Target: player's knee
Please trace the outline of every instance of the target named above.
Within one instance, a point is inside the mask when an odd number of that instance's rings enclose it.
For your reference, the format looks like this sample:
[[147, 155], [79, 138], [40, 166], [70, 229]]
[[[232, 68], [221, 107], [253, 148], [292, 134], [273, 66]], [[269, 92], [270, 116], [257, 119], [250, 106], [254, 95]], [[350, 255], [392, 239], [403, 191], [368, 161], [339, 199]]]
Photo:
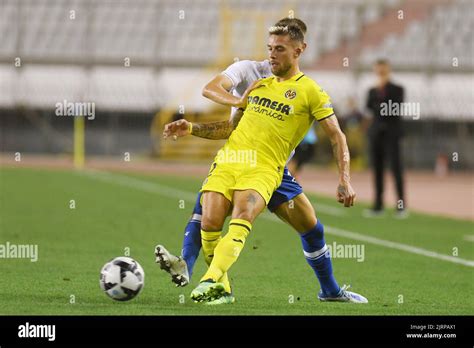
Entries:
[[313, 228], [317, 223], [317, 219], [314, 213], [313, 214], [309, 214], [304, 216], [304, 217], [301, 221], [301, 227], [302, 231], [307, 231]]
[[215, 231], [221, 231], [223, 226], [223, 222], [222, 219], [211, 216], [203, 216], [201, 222], [201, 228], [202, 230], [210, 232]]
[[296, 231], [300, 233], [304, 233], [312, 229], [313, 229], [317, 222], [317, 218], [313, 215], [311, 216], [304, 216], [301, 218], [294, 218], [294, 216], [288, 220], [288, 222]]
[[309, 210], [308, 207], [300, 204], [291, 205], [287, 203], [282, 205], [274, 212], [284, 221], [285, 221], [294, 228], [297, 232], [302, 233], [306, 232], [309, 230], [313, 229], [317, 222], [317, 219], [312, 206]]
[[232, 218], [235, 219], [241, 219], [246, 221], [251, 222], [254, 220], [253, 212], [250, 212], [252, 211], [245, 209], [241, 209], [243, 210], [234, 211], [232, 215]]

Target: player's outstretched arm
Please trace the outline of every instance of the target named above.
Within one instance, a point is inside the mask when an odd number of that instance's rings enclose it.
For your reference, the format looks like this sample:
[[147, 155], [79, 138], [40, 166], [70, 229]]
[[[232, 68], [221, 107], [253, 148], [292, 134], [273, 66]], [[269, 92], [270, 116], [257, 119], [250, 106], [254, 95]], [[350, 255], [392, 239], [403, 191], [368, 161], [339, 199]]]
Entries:
[[345, 136], [340, 127], [336, 117], [334, 115], [321, 121], [320, 124], [325, 132], [328, 136], [331, 142], [333, 150], [333, 153], [337, 163], [339, 171], [339, 182], [337, 190], [337, 198], [338, 202], [343, 203], [345, 207], [349, 207], [353, 205], [355, 200], [355, 193], [350, 183], [350, 155]]
[[237, 126], [241, 119], [243, 115], [243, 109], [237, 109], [231, 116], [229, 121], [216, 122], [210, 123], [193, 123], [191, 127], [191, 134], [198, 137], [215, 140], [220, 139], [226, 139], [230, 136], [232, 132]]
[[207, 123], [192, 123], [184, 119], [179, 120], [165, 125], [163, 133], [164, 138], [172, 137], [176, 140], [177, 138], [189, 135], [193, 135], [198, 137], [215, 140], [222, 139], [227, 139], [235, 128], [236, 128], [243, 114], [243, 110], [241, 109], [236, 110], [228, 121], [223, 121]]
[[232, 132], [237, 126], [241, 119], [243, 115], [244, 110], [247, 106], [248, 96], [252, 90], [258, 88], [260, 84], [260, 80], [256, 80], [246, 90], [238, 103], [239, 107], [235, 112], [233, 112], [229, 121], [216, 122], [212, 123], [194, 123], [189, 127], [191, 135], [197, 136], [202, 138], [213, 139], [225, 139], [229, 137]]
[[175, 141], [179, 137], [185, 136], [191, 134], [198, 137], [215, 140], [222, 139], [227, 139], [238, 124], [243, 115], [243, 111], [247, 104], [247, 99], [249, 94], [253, 89], [258, 88], [260, 84], [259, 80], [256, 80], [250, 85], [242, 96], [240, 104], [242, 106], [233, 113], [228, 121], [223, 121], [208, 123], [191, 123], [188, 121], [183, 119], [166, 124], [164, 130], [163, 135], [165, 139], [172, 136]]

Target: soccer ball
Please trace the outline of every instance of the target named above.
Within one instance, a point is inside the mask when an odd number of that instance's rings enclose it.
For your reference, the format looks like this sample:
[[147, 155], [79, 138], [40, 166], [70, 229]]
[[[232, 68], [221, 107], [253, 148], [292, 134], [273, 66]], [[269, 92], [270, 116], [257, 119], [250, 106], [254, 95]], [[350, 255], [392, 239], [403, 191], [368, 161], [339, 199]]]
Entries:
[[117, 301], [127, 301], [132, 299], [140, 293], [144, 285], [144, 270], [137, 261], [129, 257], [116, 257], [104, 265], [100, 273], [100, 287], [108, 296]]

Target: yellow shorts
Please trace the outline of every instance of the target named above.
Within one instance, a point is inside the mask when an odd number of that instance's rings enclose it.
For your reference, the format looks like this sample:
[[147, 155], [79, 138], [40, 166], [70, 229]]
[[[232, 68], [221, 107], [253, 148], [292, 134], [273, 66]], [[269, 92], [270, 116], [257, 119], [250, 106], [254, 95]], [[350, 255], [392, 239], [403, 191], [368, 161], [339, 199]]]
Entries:
[[237, 190], [254, 190], [261, 195], [267, 205], [274, 192], [280, 184], [282, 179], [282, 172], [267, 167], [257, 166], [253, 167], [245, 166], [242, 167], [223, 164], [217, 164], [215, 161], [211, 166], [208, 176], [204, 182], [200, 192], [209, 191], [221, 193], [231, 202], [233, 202], [233, 193]]

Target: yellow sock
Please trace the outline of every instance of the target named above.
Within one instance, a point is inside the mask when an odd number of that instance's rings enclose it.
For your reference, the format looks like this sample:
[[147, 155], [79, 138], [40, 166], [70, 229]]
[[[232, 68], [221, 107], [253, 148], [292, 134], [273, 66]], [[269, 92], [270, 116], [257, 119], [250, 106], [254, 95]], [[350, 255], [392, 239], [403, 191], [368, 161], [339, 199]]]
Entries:
[[229, 232], [219, 242], [215, 248], [214, 252], [214, 256], [208, 270], [201, 280], [212, 279], [216, 281], [222, 277], [237, 259], [245, 244], [246, 239], [252, 227], [251, 223], [242, 219], [232, 219], [229, 224]]
[[208, 266], [211, 264], [213, 256], [214, 256], [214, 250], [216, 246], [221, 239], [221, 231], [213, 232], [208, 232], [201, 229], [201, 234], [202, 250], [204, 255], [205, 261]]
[[[213, 232], [209, 232], [201, 230], [201, 236], [202, 248], [206, 264], [209, 266], [211, 264], [214, 254], [215, 248], [221, 239], [221, 231]], [[225, 288], [225, 292], [231, 293], [231, 288], [227, 273], [225, 273], [216, 281], [223, 283]]]
[[232, 288], [231, 290], [230, 282], [228, 278], [227, 272], [217, 281], [224, 284], [225, 291], [228, 293], [232, 293]]

